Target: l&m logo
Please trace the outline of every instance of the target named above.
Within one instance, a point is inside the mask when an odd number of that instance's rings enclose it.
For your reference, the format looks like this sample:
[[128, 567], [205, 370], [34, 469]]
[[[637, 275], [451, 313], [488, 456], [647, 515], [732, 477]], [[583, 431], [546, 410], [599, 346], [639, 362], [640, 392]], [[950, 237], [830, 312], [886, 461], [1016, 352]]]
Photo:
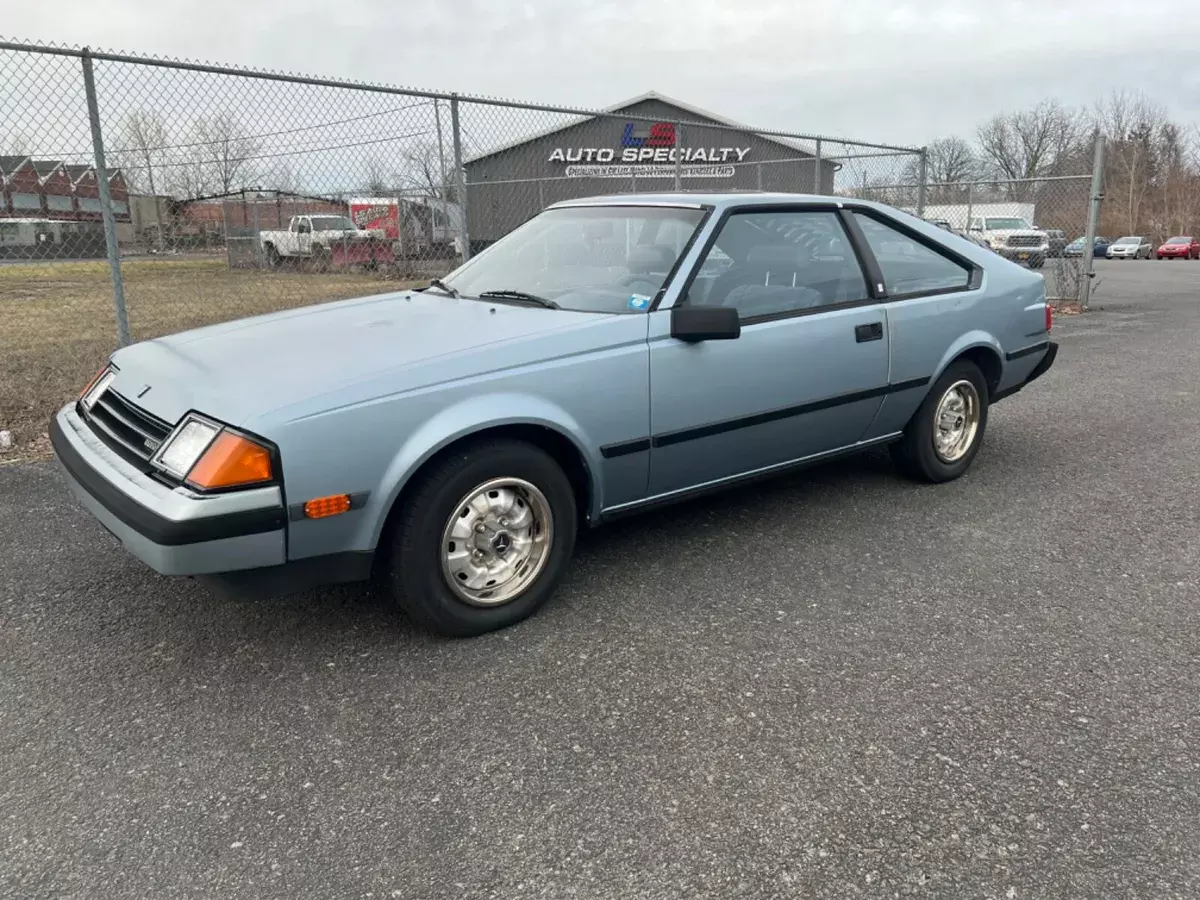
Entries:
[[676, 147], [676, 128], [673, 123], [661, 122], [650, 124], [630, 122], [626, 124], [620, 144], [625, 147]]

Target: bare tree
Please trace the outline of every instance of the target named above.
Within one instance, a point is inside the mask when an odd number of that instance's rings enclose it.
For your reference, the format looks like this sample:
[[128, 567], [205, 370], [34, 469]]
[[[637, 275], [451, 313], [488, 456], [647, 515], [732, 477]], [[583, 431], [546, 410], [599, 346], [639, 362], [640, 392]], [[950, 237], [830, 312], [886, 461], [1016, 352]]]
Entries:
[[1143, 94], [1117, 90], [1096, 106], [1094, 113], [1096, 127], [1107, 137], [1106, 169], [1107, 195], [1125, 230], [1136, 233], [1149, 223], [1144, 221], [1144, 207], [1160, 176], [1178, 170], [1185, 155], [1178, 129], [1170, 123], [1163, 107]]
[[1078, 111], [1063, 107], [1057, 100], [1046, 100], [1029, 109], [995, 115], [977, 129], [977, 141], [980, 155], [990, 176], [1013, 182], [1024, 181], [1028, 183], [1010, 185], [1011, 199], [1024, 199], [1035, 187], [1028, 180], [1062, 174], [1069, 163], [1078, 160], [1088, 132], [1086, 117]]
[[7, 134], [0, 146], [0, 151], [3, 155], [22, 156], [27, 156], [32, 155], [32, 142], [26, 133], [14, 131]]
[[289, 163], [281, 160], [276, 162], [273, 166], [264, 173], [260, 179], [262, 186], [267, 189], [286, 194], [296, 194], [303, 193], [308, 189], [303, 176], [295, 171]]
[[456, 190], [452, 169], [445, 167], [444, 150], [435, 142], [418, 144], [405, 153], [404, 168], [400, 175], [405, 188], [420, 195], [455, 203]]
[[364, 164], [364, 178], [361, 186], [364, 191], [372, 195], [380, 195], [394, 192], [394, 187], [389, 184], [389, 179], [385, 171], [385, 166], [377, 157], [369, 157]]
[[[926, 172], [927, 184], [950, 184], [972, 180], [979, 174], [980, 165], [974, 150], [966, 140], [956, 136], [952, 136], [934, 140], [928, 144], [926, 155]], [[919, 180], [920, 158], [914, 158], [905, 165], [904, 181], [914, 183]]]
[[261, 150], [261, 143], [246, 131], [238, 120], [229, 112], [222, 112], [210, 118], [197, 120], [193, 126], [186, 169], [191, 169], [190, 177], [207, 192], [228, 193], [253, 181], [256, 154]]
[[170, 143], [167, 127], [157, 112], [143, 110], [134, 110], [127, 115], [120, 125], [114, 140], [120, 167], [133, 188], [139, 192], [146, 191], [152, 195], [157, 195], [156, 170], [160, 171], [168, 164]]

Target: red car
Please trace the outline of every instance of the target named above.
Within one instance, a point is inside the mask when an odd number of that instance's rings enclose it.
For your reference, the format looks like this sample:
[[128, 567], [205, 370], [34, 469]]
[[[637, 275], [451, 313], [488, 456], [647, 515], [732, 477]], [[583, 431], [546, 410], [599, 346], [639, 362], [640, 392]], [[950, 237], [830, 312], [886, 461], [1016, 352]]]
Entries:
[[1178, 258], [1189, 259], [1200, 259], [1200, 242], [1195, 237], [1187, 236], [1178, 236], [1167, 239], [1157, 250], [1158, 259]]

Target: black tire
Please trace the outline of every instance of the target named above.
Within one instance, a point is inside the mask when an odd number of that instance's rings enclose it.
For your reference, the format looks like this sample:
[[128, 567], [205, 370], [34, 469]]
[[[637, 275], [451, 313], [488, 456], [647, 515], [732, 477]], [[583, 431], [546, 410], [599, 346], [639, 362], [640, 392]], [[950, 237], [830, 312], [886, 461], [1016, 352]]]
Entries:
[[[454, 449], [422, 472], [397, 517], [387, 548], [386, 579], [390, 593], [415, 623], [433, 632], [452, 637], [474, 636], [510, 626], [534, 614], [552, 595], [565, 572], [574, 549], [577, 527], [577, 512], [574, 492], [567, 476], [553, 458], [535, 446], [515, 440], [500, 439], [479, 442]], [[521, 592], [500, 606], [474, 606], [456, 594], [442, 571], [443, 533], [462, 500], [478, 487], [498, 477], [520, 479], [537, 488], [548, 504], [552, 520], [552, 536], [542, 568]]]
[[331, 265], [332, 255], [328, 248], [320, 246], [314, 246], [311, 251], [311, 265], [314, 272], [322, 273], [327, 272]]
[[[988, 394], [985, 379], [977, 366], [968, 360], [958, 360], [950, 366], [936, 382], [906, 427], [901, 439], [888, 447], [893, 461], [900, 473], [912, 479], [932, 483], [940, 483], [958, 478], [969, 468], [983, 440], [988, 416]], [[974, 388], [979, 407], [977, 428], [964, 454], [953, 462], [946, 462], [935, 452], [934, 441], [935, 415], [942, 398], [951, 387], [961, 381], [969, 381]]]
[[265, 245], [265, 260], [268, 268], [275, 269], [279, 268], [281, 264], [281, 257], [277, 250], [273, 244], [269, 243]]
[[1029, 260], [1028, 265], [1030, 269], [1039, 269], [1043, 267], [1046, 261], [1044, 257], [1034, 257]]

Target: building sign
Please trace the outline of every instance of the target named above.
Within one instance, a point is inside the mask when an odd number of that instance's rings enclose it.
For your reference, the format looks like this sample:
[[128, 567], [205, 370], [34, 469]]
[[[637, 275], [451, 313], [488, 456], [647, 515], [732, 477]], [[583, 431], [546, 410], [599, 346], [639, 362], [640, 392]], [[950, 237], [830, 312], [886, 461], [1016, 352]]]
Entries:
[[365, 230], [376, 230], [384, 232], [385, 238], [394, 241], [399, 238], [399, 205], [395, 199], [383, 198], [354, 198], [349, 203], [349, 216], [356, 226]]
[[735, 171], [734, 164], [743, 162], [750, 152], [750, 147], [684, 147], [677, 144], [676, 126], [672, 123], [629, 123], [625, 125], [619, 148], [595, 147], [555, 148], [547, 161], [566, 163], [566, 177], [657, 178], [674, 178], [678, 162], [681, 178], [731, 178]]

